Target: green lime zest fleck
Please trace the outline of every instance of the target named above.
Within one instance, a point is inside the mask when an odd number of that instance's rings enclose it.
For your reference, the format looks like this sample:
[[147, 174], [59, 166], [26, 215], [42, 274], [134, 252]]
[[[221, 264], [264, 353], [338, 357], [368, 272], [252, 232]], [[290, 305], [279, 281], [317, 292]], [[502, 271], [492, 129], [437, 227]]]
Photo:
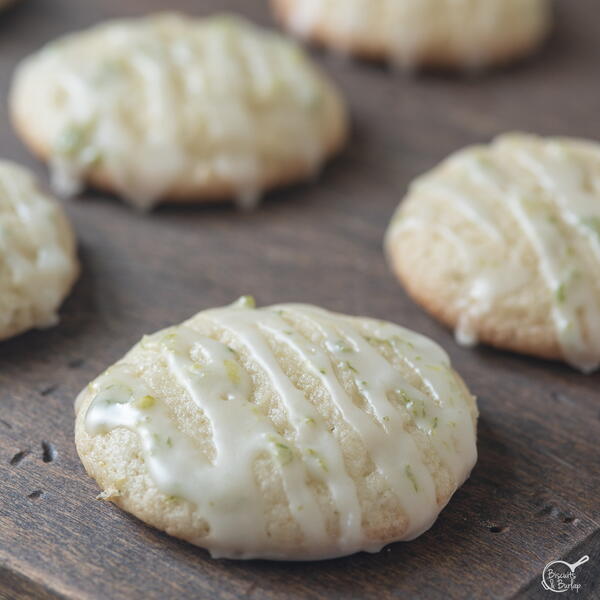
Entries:
[[567, 292], [566, 284], [564, 282], [560, 284], [556, 290], [555, 295], [556, 301], [561, 304], [565, 302], [566, 298]]
[[322, 471], [328, 472], [328, 467], [326, 462], [319, 452], [311, 448], [307, 449], [307, 454], [316, 460], [321, 468], [324, 470]]
[[438, 427], [439, 421], [439, 420], [437, 416], [433, 419], [432, 426], [432, 430], [434, 430]]
[[413, 402], [411, 398], [408, 395], [405, 390], [400, 389], [396, 389], [393, 393], [400, 402], [407, 406], [411, 405]]
[[93, 123], [85, 124], [73, 124], [66, 126], [58, 136], [54, 145], [54, 151], [60, 156], [66, 157], [70, 159], [77, 159], [77, 162], [84, 166], [90, 167], [98, 164], [102, 161], [102, 156], [98, 148], [92, 144], [92, 139]]
[[166, 333], [161, 339], [160, 341], [163, 346], [170, 350], [173, 350], [177, 338], [177, 334], [173, 332], [169, 332], [171, 333]]
[[133, 404], [135, 407], [141, 410], [147, 410], [153, 407], [157, 403], [154, 397], [150, 395], [146, 395], [141, 398], [135, 401]]
[[580, 220], [581, 224], [590, 229], [600, 238], [600, 216], [591, 216], [589, 217], [584, 217]]
[[405, 468], [405, 473], [406, 477], [410, 480], [413, 486], [415, 492], [418, 492], [419, 490], [418, 484], [415, 476], [412, 470], [410, 465], [406, 465]]
[[127, 386], [120, 384], [111, 384], [97, 394], [93, 402], [103, 403], [107, 405], [121, 404], [125, 404], [131, 401], [133, 393], [132, 389]]
[[55, 147], [56, 152], [61, 155], [71, 157], [76, 156], [88, 142], [89, 134], [89, 125], [70, 124], [63, 129], [56, 140]]
[[413, 416], [425, 418], [427, 413], [426, 412], [425, 404], [424, 402], [419, 400], [420, 401], [415, 401], [415, 406], [412, 411]]
[[320, 373], [324, 375], [326, 374], [326, 370], [324, 368], [320, 368], [319, 371]]
[[345, 364], [349, 370], [356, 374], [357, 373], [358, 373], [357, 369], [348, 361], [346, 361]]
[[270, 437], [269, 440], [273, 446], [277, 457], [284, 466], [292, 462], [294, 458], [294, 453], [292, 449], [288, 446], [274, 437]]
[[239, 308], [256, 309], [256, 303], [254, 297], [250, 295], [244, 295], [237, 300], [232, 306]]
[[227, 375], [230, 380], [234, 385], [238, 385], [241, 380], [239, 368], [238, 364], [232, 360], [226, 359], [224, 362], [225, 368]]
[[311, 425], [316, 425], [316, 423], [315, 419], [311, 417], [308, 417], [305, 419], [305, 423]]
[[390, 417], [388, 416], [383, 416], [383, 420], [384, 422], [388, 422], [390, 421]]
[[387, 343], [393, 346], [405, 346], [412, 350], [416, 349], [415, 348], [414, 344], [408, 340], [407, 340], [397, 335], [392, 337], [388, 340], [382, 340], [382, 342]]
[[173, 443], [171, 438], [169, 437], [167, 437], [166, 442], [167, 447], [171, 448], [173, 447]]
[[204, 375], [204, 370], [202, 365], [198, 362], [193, 362], [188, 368], [188, 370], [191, 374], [196, 375]]
[[126, 403], [118, 399], [113, 397], [109, 397], [103, 400], [104, 404], [109, 405], [119, 404], [123, 404]]
[[338, 340], [334, 345], [335, 350], [339, 352], [349, 353], [353, 351], [352, 347], [342, 340]]

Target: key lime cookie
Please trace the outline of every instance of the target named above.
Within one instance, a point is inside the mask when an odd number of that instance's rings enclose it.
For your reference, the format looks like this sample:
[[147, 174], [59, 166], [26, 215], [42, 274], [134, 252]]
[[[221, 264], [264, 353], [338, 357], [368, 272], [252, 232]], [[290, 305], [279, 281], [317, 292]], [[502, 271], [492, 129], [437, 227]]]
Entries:
[[21, 167], [5, 161], [0, 161], [0, 341], [33, 328], [43, 328], [56, 324], [58, 308], [69, 291], [78, 273], [75, 236], [60, 206], [40, 190], [32, 174]]
[[405, 69], [420, 67], [474, 69], [509, 62], [529, 53], [539, 46], [549, 30], [551, 19], [551, 3], [547, 0], [272, 0], [277, 17], [289, 30], [302, 37], [314, 40], [341, 51], [372, 59], [385, 60]]
[[76, 400], [76, 446], [86, 469], [102, 488], [100, 497], [111, 501], [155, 527], [208, 549], [213, 557], [301, 560], [330, 558], [365, 550], [373, 553], [389, 542], [413, 539], [430, 527], [453, 493], [468, 476], [476, 460], [476, 403], [442, 349], [429, 339], [391, 323], [336, 314], [310, 305], [286, 304], [257, 309], [252, 299], [246, 296], [232, 306], [204, 311], [182, 324], [143, 338], [129, 353], [90, 384]]
[[458, 342], [472, 345], [478, 340], [503, 348], [551, 359], [563, 360], [584, 372], [594, 371], [600, 364], [600, 145], [582, 140], [563, 138], [544, 138], [522, 134], [509, 134], [496, 139], [491, 145], [470, 147], [455, 154], [413, 183], [406, 199], [400, 206], [388, 230], [386, 244], [389, 258], [398, 276], [415, 299], [446, 324], [455, 328]]
[[85, 182], [117, 193], [144, 210], [163, 200], [190, 202], [235, 198], [244, 206], [253, 205], [264, 190], [314, 176], [328, 158], [343, 144], [347, 131], [346, 109], [337, 90], [295, 43], [232, 16], [195, 19], [175, 14], [160, 14], [141, 19], [114, 21], [56, 40], [25, 60], [16, 71], [11, 97], [12, 120], [28, 147], [49, 163], [56, 190], [65, 195], [77, 193]]

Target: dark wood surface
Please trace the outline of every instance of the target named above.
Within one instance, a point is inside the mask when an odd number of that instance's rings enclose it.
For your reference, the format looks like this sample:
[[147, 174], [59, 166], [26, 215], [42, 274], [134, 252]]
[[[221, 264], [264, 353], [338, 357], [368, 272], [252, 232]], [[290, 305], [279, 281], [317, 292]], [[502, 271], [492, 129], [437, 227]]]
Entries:
[[[586, 552], [592, 559], [578, 570], [579, 598], [600, 598], [600, 375], [584, 376], [562, 366], [487, 349], [470, 351], [456, 346], [451, 335], [407, 298], [386, 267], [381, 248], [385, 226], [410, 180], [455, 149], [510, 129], [600, 138], [600, 23], [597, 0], [560, 1], [556, 32], [542, 53], [525, 63], [475, 79], [430, 74], [413, 79], [391, 74], [384, 68], [316, 53], [315, 57], [336, 79], [348, 95], [355, 126], [352, 142], [318, 182], [272, 194], [258, 211], [247, 215], [228, 207], [162, 209], [140, 216], [113, 198], [92, 194], [64, 204], [78, 232], [83, 274], [63, 309], [60, 325], [48, 331], [28, 333], [0, 345], [0, 598], [229, 599], [420, 598], [424, 599], [547, 598], [538, 581], [545, 563], [562, 557], [576, 560]], [[434, 527], [415, 542], [393, 545], [377, 555], [364, 554], [318, 563], [236, 562], [210, 559], [206, 552], [151, 529], [108, 503], [94, 501], [98, 487], [85, 475], [74, 448], [72, 403], [78, 391], [144, 334], [179, 321], [204, 308], [228, 303], [244, 293], [253, 293], [261, 304], [283, 301], [306, 301], [341, 311], [389, 319], [421, 331], [442, 343], [480, 401], [479, 461], [469, 481], [459, 490]], [[114, 16], [140, 14], [170, 5], [199, 15], [228, 7], [272, 26], [266, 3], [259, 0], [175, 0], [24, 0], [0, 18], [0, 157], [23, 162], [45, 177], [45, 168], [33, 161], [12, 133], [4, 100], [16, 61], [56, 35]]]

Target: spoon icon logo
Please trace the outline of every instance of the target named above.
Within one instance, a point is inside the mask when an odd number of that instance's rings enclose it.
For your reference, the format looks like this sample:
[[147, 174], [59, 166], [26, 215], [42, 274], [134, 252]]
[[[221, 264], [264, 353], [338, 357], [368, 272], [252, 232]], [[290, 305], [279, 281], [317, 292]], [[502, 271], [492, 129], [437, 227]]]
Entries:
[[542, 584], [543, 588], [549, 591], [560, 593], [570, 590], [574, 590], [578, 592], [581, 585], [574, 582], [576, 578], [575, 570], [581, 565], [589, 561], [589, 555], [584, 555], [579, 560], [572, 564], [562, 560], [552, 561], [545, 566], [542, 576]]

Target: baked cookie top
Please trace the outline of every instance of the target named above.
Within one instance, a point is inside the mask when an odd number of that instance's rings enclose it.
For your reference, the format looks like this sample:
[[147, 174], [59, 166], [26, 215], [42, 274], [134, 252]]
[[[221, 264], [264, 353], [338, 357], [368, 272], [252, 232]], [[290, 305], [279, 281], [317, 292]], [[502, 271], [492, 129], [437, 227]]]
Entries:
[[388, 231], [386, 244], [391, 263], [411, 294], [421, 303], [449, 325], [456, 327], [458, 341], [472, 344], [478, 339], [505, 348], [565, 361], [587, 373], [600, 366], [600, 145], [582, 140], [563, 138], [544, 138], [522, 134], [500, 136], [491, 145], [470, 147], [455, 154], [415, 182], [397, 212]]
[[78, 273], [74, 234], [59, 205], [40, 190], [32, 174], [21, 167], [5, 161], [0, 161], [0, 341], [34, 327], [46, 327], [58, 322], [57, 310], [70, 289]]
[[430, 527], [457, 487], [467, 478], [476, 460], [476, 404], [441, 348], [423, 336], [387, 322], [341, 315], [308, 305], [286, 304], [257, 309], [248, 296], [231, 306], [204, 311], [184, 323], [144, 338], [122, 359], [91, 383], [77, 399], [76, 444], [83, 464], [104, 490], [102, 495], [148, 523], [209, 550], [214, 557], [305, 560], [341, 556], [361, 550], [376, 551], [391, 541], [412, 539]]
[[402, 68], [410, 69], [421, 66], [463, 68], [478, 68], [511, 60], [527, 53], [536, 47], [549, 31], [551, 17], [551, 3], [547, 0], [272, 0], [276, 14], [286, 27], [300, 36], [315, 40], [343, 51], [371, 58], [388, 60]]
[[136, 19], [113, 21], [56, 40], [25, 60], [17, 70], [10, 98], [14, 124], [29, 146], [50, 163], [55, 187], [68, 195], [79, 190], [84, 181], [117, 192], [138, 207], [149, 208], [160, 200], [201, 201], [234, 196], [244, 205], [252, 205], [264, 189], [314, 175], [323, 163], [344, 141], [347, 128], [345, 106], [333, 84], [317, 69], [295, 43], [234, 16], [222, 16], [200, 19], [167, 13]]

